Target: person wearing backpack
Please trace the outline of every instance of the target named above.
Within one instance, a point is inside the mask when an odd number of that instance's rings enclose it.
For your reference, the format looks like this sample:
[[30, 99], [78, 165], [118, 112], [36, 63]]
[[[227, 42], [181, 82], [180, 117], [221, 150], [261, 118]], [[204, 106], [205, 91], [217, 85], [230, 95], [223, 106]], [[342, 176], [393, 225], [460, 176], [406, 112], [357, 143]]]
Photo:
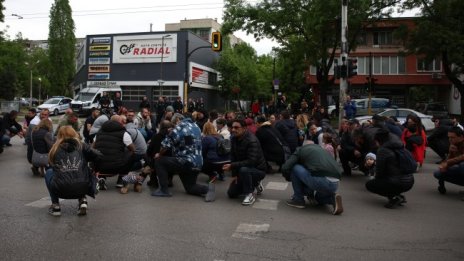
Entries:
[[[375, 193], [388, 198], [388, 203], [384, 206], [391, 209], [406, 203], [406, 197], [401, 194], [408, 191], [413, 187], [414, 183], [413, 170], [405, 172], [402, 167], [400, 167], [403, 162], [398, 155], [398, 151], [406, 152], [400, 139], [385, 129], [379, 129], [374, 136], [374, 140], [379, 146], [376, 156], [376, 171], [375, 178], [366, 182], [366, 187], [368, 191]], [[408, 155], [412, 158], [411, 154], [402, 154], [404, 155]]]

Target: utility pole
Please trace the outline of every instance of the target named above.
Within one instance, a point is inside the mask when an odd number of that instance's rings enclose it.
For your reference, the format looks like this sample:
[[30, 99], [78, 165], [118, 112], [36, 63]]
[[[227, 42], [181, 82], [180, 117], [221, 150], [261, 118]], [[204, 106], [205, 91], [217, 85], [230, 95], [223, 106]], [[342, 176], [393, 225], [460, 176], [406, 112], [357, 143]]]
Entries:
[[370, 52], [369, 55], [369, 73], [368, 84], [369, 88], [368, 93], [368, 115], [372, 115], [372, 85], [372, 52]]
[[341, 70], [339, 98], [339, 126], [341, 127], [344, 112], [343, 109], [346, 98], [346, 92], [348, 84], [347, 85], [348, 70], [347, 66], [348, 60], [347, 62], [348, 52], [348, 44], [346, 35], [348, 30], [347, 14], [348, 4], [348, 0], [341, 0], [342, 5], [341, 12], [341, 52], [340, 56], [341, 66]]

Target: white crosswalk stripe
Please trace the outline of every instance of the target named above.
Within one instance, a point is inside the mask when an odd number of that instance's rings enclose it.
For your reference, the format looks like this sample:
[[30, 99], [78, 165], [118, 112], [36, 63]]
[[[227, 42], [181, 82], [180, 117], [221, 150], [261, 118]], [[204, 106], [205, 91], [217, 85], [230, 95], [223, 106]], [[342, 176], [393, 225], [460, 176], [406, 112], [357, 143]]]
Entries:
[[268, 224], [258, 224], [240, 223], [236, 230], [233, 234], [232, 237], [237, 238], [249, 239], [253, 240], [259, 238], [259, 234], [267, 233], [269, 230], [270, 225]]

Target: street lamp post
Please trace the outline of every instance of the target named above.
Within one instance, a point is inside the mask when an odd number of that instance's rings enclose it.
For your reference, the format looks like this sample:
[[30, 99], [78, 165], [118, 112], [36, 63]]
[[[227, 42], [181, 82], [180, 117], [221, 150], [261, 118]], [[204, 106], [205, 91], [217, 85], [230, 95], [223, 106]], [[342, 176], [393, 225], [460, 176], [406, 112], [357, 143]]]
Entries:
[[24, 63], [29, 66], [30, 72], [30, 95], [29, 106], [32, 107], [32, 103], [33, 89], [33, 77], [32, 73], [34, 66], [38, 64], [39, 62], [40, 61], [36, 61], [34, 64], [30, 64], [27, 62]]
[[42, 81], [41, 77], [38, 78], [39, 82], [39, 91], [38, 98], [38, 102], [40, 105], [41, 97], [41, 81]]
[[159, 87], [160, 97], [162, 97], [162, 86], [164, 83], [163, 76], [163, 72], [164, 54], [165, 50], [164, 45], [164, 39], [167, 37], [172, 36], [169, 34], [167, 35], [162, 36], [161, 41], [162, 39], [161, 44], [162, 51], [161, 55], [160, 72], [160, 79], [158, 81]]

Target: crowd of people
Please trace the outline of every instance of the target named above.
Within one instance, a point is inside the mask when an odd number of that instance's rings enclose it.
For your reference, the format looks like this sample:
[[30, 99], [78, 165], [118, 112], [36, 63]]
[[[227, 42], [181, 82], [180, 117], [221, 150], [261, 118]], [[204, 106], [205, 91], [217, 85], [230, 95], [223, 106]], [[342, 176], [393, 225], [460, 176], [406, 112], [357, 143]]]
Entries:
[[[1, 123], [2, 144], [8, 145], [12, 136], [26, 137], [27, 157], [34, 175], [44, 176], [52, 203], [48, 213], [55, 216], [62, 215], [58, 198], [78, 199], [78, 215], [86, 215], [88, 205], [86, 196], [93, 197], [100, 191], [108, 189], [106, 179], [117, 176], [117, 186], [121, 194], [128, 193], [132, 185], [135, 192], [142, 192], [145, 180], [153, 188], [151, 195], [157, 197], [171, 197], [172, 180], [175, 175], [179, 176], [186, 193], [204, 198], [207, 203], [216, 199], [215, 183], [231, 176], [227, 194], [229, 198], [242, 198], [242, 205], [252, 205], [264, 189], [262, 182], [268, 174], [278, 171], [292, 184], [293, 194], [286, 204], [293, 207], [305, 208], [307, 204], [332, 205], [332, 214], [339, 215], [344, 211], [338, 188], [342, 176], [351, 176], [354, 168], [368, 177], [365, 185], [367, 190], [387, 198], [386, 208], [395, 208], [408, 202], [404, 194], [414, 186], [414, 172], [420, 172], [424, 160], [427, 143], [441, 157], [440, 168], [433, 174], [438, 180], [440, 193], [446, 193], [445, 181], [464, 186], [464, 132], [457, 121], [436, 120], [437, 127], [428, 139], [418, 116], [411, 114], [402, 125], [394, 117], [386, 118], [375, 114], [368, 123], [362, 125], [355, 119], [346, 117], [341, 121], [339, 130], [333, 130], [326, 109], [318, 105], [310, 106], [303, 100], [298, 107], [284, 106], [281, 99], [278, 113], [264, 114], [261, 106], [251, 105], [249, 113], [239, 113], [232, 111], [220, 114], [214, 110], [206, 111], [202, 98], [195, 102], [190, 99], [185, 111], [181, 100], [170, 104], [161, 96], [152, 111], [147, 99], [143, 99], [137, 111], [125, 108], [123, 103], [118, 103], [114, 110], [106, 99], [100, 100], [100, 108], [93, 110], [83, 124], [70, 108], [59, 120], [55, 130], [46, 109], [38, 112], [30, 108], [23, 126], [16, 122], [17, 112], [13, 111], [5, 115]], [[202, 174], [208, 175], [208, 184], [198, 184], [197, 177]], [[408, 168], [406, 159], [410, 159], [414, 169]]]

